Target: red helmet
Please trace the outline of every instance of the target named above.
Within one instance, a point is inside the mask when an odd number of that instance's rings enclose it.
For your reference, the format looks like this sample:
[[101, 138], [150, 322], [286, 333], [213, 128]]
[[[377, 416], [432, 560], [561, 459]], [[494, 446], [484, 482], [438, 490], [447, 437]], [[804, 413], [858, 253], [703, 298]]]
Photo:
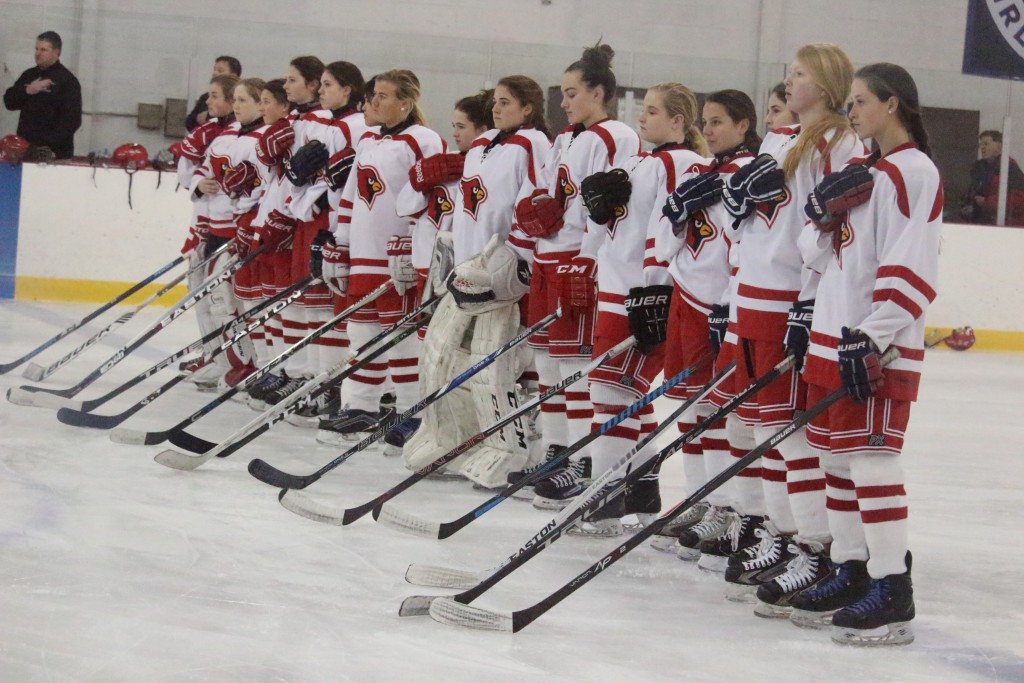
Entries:
[[30, 143], [22, 137], [13, 134], [9, 134], [0, 139], [0, 159], [6, 161], [12, 165], [16, 165], [22, 161], [26, 155], [30, 147]]
[[112, 155], [111, 159], [113, 163], [131, 171], [144, 169], [148, 166], [149, 158], [147, 150], [141, 145], [136, 143], [128, 143], [120, 146], [115, 149]]
[[971, 326], [966, 326], [955, 330], [944, 340], [948, 348], [959, 351], [964, 351], [970, 348], [975, 344], [976, 340], [975, 332]]

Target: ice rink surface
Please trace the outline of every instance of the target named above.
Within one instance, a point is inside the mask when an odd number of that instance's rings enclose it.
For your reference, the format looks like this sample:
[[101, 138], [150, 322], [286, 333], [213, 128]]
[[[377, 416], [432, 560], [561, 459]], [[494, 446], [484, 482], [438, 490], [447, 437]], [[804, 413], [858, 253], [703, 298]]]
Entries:
[[[414, 561], [480, 570], [497, 565], [551, 518], [519, 500], [506, 502], [446, 541], [407, 536], [365, 518], [346, 528], [317, 524], [281, 508], [276, 491], [252, 478], [244, 468], [256, 456], [295, 474], [311, 472], [341, 451], [314, 443], [313, 433], [283, 424], [232, 456], [189, 473], [166, 469], [151, 458], [164, 447], [112, 444], [106, 432], [61, 425], [49, 409], [0, 404], [0, 682], [357, 681], [1020, 681], [1024, 680], [1024, 422], [1024, 356], [943, 349], [928, 353], [922, 395], [912, 414], [904, 459], [909, 497], [916, 605], [915, 642], [906, 648], [858, 649], [835, 646], [826, 633], [753, 617], [751, 607], [723, 600], [721, 579], [665, 553], [639, 548], [518, 634], [476, 632], [445, 626], [426, 617], [398, 618], [403, 597], [446, 592], [405, 583], [406, 567]], [[616, 546], [613, 539], [564, 538], [473, 603], [485, 607], [516, 610], [536, 603]], [[0, 302], [0, 362], [11, 362], [90, 310], [92, 306]], [[359, 454], [307, 490], [347, 507], [368, 501], [408, 475], [400, 463], [374, 449]], [[426, 480], [396, 499], [395, 505], [436, 521], [453, 520], [487, 497], [464, 482]], [[78, 397], [97, 397], [198, 336], [191, 316], [184, 317]], [[213, 397], [182, 384], [124, 424], [139, 429], [166, 429]], [[73, 385], [161, 311], [147, 311], [45, 382], [54, 388]], [[234, 402], [195, 425], [193, 433], [217, 441], [257, 415]], [[681, 465], [673, 458], [662, 472], [665, 508], [682, 498]], [[172, 375], [165, 373], [94, 411], [118, 413]], [[108, 316], [35, 359], [50, 364], [106, 323]], [[19, 367], [0, 378], [2, 389], [26, 384]]]

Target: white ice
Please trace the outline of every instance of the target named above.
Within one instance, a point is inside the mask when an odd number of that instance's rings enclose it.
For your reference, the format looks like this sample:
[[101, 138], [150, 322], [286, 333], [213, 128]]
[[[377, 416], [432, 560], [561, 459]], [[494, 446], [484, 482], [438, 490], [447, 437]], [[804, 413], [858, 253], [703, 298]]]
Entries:
[[[0, 404], [0, 682], [143, 681], [688, 681], [1024, 681], [1024, 592], [1022, 585], [1024, 356], [939, 350], [928, 353], [922, 397], [913, 410], [904, 461], [908, 474], [916, 607], [916, 642], [905, 648], [867, 650], [836, 647], [826, 634], [753, 617], [749, 606], [725, 602], [720, 579], [664, 553], [641, 547], [518, 634], [476, 632], [440, 625], [428, 617], [398, 618], [398, 605], [408, 595], [445, 592], [408, 585], [402, 577], [411, 561], [481, 570], [498, 564], [551, 517], [519, 501], [506, 502], [447, 541], [423, 540], [383, 527], [368, 517], [344, 529], [300, 518], [278, 505], [277, 492], [249, 476], [245, 465], [257, 455], [290, 472], [311, 472], [340, 451], [313, 443], [313, 433], [283, 424], [228, 459], [214, 461], [191, 473], [168, 470], [151, 460], [162, 447], [114, 445], [105, 432], [60, 425], [51, 410]], [[564, 538], [479, 599], [478, 606], [515, 610], [536, 603], [616, 546], [613, 540]], [[0, 364], [18, 357], [91, 309], [88, 305], [0, 303]], [[307, 490], [346, 507], [368, 501], [407, 475], [398, 461], [365, 451]], [[394, 502], [433, 520], [452, 520], [486, 498], [465, 483], [423, 481]], [[195, 321], [186, 316], [79, 396], [96, 397], [193, 339]], [[213, 397], [185, 384], [124, 423], [133, 428], [165, 429]], [[160, 311], [149, 311], [48, 380], [48, 386], [71, 386]], [[234, 402], [194, 426], [194, 433], [217, 441], [256, 415]], [[118, 413], [172, 375], [165, 373], [95, 411]], [[680, 463], [670, 460], [661, 480], [666, 506], [682, 498]], [[51, 363], [102, 325], [94, 325], [37, 358]], [[1, 389], [25, 384], [18, 368], [0, 378]]]

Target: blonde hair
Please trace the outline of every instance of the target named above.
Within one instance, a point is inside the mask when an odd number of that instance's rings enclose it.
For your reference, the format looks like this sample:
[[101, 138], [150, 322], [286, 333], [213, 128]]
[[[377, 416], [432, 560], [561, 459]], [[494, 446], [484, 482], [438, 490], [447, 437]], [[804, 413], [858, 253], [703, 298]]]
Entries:
[[826, 158], [835, 146], [847, 135], [853, 134], [846, 115], [842, 110], [849, 97], [854, 71], [852, 63], [846, 54], [839, 46], [829, 43], [806, 44], [798, 50], [796, 57], [808, 71], [816, 84], [824, 91], [828, 113], [810, 126], [802, 127], [797, 142], [788, 152], [783, 165], [786, 177], [791, 179], [802, 160], [812, 154], [819, 140], [831, 129], [836, 131], [821, 156]]
[[703, 157], [711, 156], [706, 141], [697, 124], [698, 116], [698, 104], [697, 99], [693, 92], [683, 84], [675, 82], [666, 82], [651, 86], [648, 90], [656, 92], [662, 95], [664, 106], [670, 117], [682, 116], [686, 125], [684, 136], [685, 143], [689, 148]]
[[235, 87], [235, 89], [242, 86], [254, 101], [259, 102], [262, 91], [267, 87], [266, 82], [258, 78], [246, 78], [238, 81]]
[[426, 125], [426, 118], [418, 104], [421, 92], [419, 80], [412, 71], [405, 69], [392, 69], [376, 76], [375, 83], [386, 81], [395, 86], [398, 99], [411, 101], [413, 105], [410, 113], [406, 120], [410, 120], [414, 123], [421, 125]]

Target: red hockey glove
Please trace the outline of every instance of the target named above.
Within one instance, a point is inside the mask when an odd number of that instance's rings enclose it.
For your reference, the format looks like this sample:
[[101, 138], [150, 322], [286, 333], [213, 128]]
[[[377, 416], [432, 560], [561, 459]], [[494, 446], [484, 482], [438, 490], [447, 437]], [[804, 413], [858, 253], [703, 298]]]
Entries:
[[408, 291], [415, 287], [418, 277], [417, 273], [412, 264], [412, 238], [408, 236], [404, 237], [393, 236], [387, 243], [387, 248], [389, 271], [397, 294], [403, 295]]
[[344, 246], [338, 246], [328, 242], [322, 245], [321, 249], [322, 259], [322, 275], [323, 279], [331, 291], [343, 299], [347, 294], [347, 289], [350, 264], [349, 249]]
[[295, 139], [294, 131], [290, 123], [284, 119], [279, 119], [267, 129], [257, 142], [256, 153], [258, 160], [265, 165], [270, 166], [280, 163], [289, 156], [291, 147]]
[[465, 157], [461, 154], [437, 154], [417, 161], [412, 167], [409, 172], [410, 183], [416, 192], [424, 192], [434, 186], [461, 179], [464, 167]]
[[260, 245], [265, 245], [268, 252], [279, 252], [287, 250], [290, 246], [297, 220], [284, 214], [275, 208], [269, 212], [264, 224], [255, 230], [255, 239], [251, 247], [255, 248]]
[[564, 209], [559, 202], [542, 191], [538, 191], [531, 196], [520, 200], [515, 209], [515, 218], [523, 232], [532, 237], [539, 238], [550, 236], [559, 230], [563, 224]]
[[259, 181], [259, 172], [251, 161], [244, 161], [239, 164], [226, 169], [220, 184], [226, 193], [234, 197], [251, 195]]
[[194, 129], [180, 143], [176, 143], [171, 148], [173, 153], [177, 156], [183, 157], [193, 162], [198, 163], [204, 159], [205, 153], [209, 145], [224, 129], [217, 121], [208, 121]]
[[596, 265], [593, 259], [588, 258], [576, 257], [569, 262], [559, 265], [556, 271], [559, 276], [560, 303], [566, 313], [571, 312], [579, 315], [591, 312], [597, 304], [597, 289], [595, 280], [596, 270]]

